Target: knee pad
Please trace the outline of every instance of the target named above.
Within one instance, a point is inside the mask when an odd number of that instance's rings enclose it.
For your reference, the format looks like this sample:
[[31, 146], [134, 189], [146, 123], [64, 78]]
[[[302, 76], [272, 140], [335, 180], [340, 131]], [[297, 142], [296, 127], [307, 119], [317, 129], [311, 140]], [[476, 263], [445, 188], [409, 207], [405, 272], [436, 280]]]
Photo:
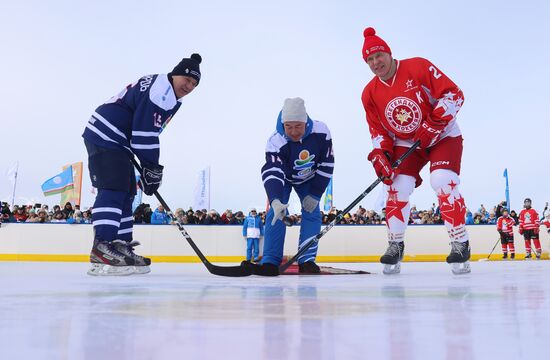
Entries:
[[398, 198], [400, 201], [404, 201], [408, 200], [415, 188], [416, 180], [414, 177], [407, 175], [400, 174], [395, 177], [391, 186], [394, 190], [398, 191]]
[[446, 194], [456, 191], [455, 195], [458, 194], [458, 186], [460, 183], [460, 179], [457, 173], [451, 170], [445, 169], [437, 169], [432, 171], [430, 177], [430, 181], [432, 188], [436, 193], [440, 193], [442, 191]]

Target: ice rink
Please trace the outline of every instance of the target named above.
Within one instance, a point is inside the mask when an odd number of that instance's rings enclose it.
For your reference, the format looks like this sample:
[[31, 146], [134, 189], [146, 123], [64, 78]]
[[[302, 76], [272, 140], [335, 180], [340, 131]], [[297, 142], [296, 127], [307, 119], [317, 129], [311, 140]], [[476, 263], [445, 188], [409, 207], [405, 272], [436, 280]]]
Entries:
[[550, 261], [510, 261], [506, 262], [473, 262], [471, 275], [454, 276], [446, 263], [403, 263], [401, 275], [383, 276], [379, 264], [333, 264], [337, 266], [377, 272], [371, 275], [250, 277], [246, 278], [227, 278], [210, 275], [201, 264], [154, 264], [152, 273], [140, 276], [100, 278], [86, 276], [86, 263], [0, 263], [0, 359], [350, 359], [546, 359], [550, 350]]

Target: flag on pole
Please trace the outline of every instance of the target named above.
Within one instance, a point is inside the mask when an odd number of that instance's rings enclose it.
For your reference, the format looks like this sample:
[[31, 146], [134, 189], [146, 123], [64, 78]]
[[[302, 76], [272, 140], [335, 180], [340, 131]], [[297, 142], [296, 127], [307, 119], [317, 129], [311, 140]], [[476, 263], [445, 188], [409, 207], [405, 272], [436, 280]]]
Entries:
[[197, 210], [203, 209], [210, 210], [210, 167], [206, 167], [199, 172], [196, 186], [194, 192], [194, 197], [193, 208]]
[[73, 179], [74, 183], [74, 187], [67, 189], [61, 193], [61, 199], [60, 204], [63, 205], [69, 202], [75, 205], [80, 205], [81, 201], [82, 174], [83, 172], [83, 164], [84, 163], [80, 162], [75, 163], [63, 166], [62, 170], [66, 170], [68, 167], [72, 167]]
[[506, 179], [505, 184], [505, 193], [506, 203], [506, 207], [510, 212], [511, 208], [511, 207], [509, 195], [509, 190], [508, 173], [507, 168], [505, 168], [503, 175], [505, 178]]
[[324, 211], [330, 211], [330, 210], [333, 206], [333, 179], [331, 178], [325, 192], [324, 197]]
[[51, 196], [49, 195], [59, 194], [68, 189], [74, 188], [74, 182], [73, 178], [72, 167], [68, 166], [64, 171], [57, 175], [45, 181], [41, 186], [43, 192], [45, 196]]
[[16, 162], [7, 170], [6, 174], [8, 178], [12, 185], [12, 193], [11, 206], [13, 207], [14, 203], [16, 187], [18, 172], [18, 162]]

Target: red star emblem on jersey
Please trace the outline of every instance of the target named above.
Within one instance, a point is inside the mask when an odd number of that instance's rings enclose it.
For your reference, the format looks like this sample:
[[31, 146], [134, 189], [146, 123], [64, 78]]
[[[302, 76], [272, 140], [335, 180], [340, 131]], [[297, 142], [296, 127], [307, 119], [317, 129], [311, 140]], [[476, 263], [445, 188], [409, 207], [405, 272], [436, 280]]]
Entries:
[[451, 187], [451, 191], [455, 190], [454, 189], [457, 185], [457, 184], [453, 182], [453, 180], [451, 180], [451, 181], [448, 185]]
[[386, 205], [386, 218], [387, 222], [393, 217], [395, 217], [401, 221], [405, 222], [402, 211], [402, 209], [407, 205], [408, 201], [399, 201], [397, 198], [397, 193], [399, 192], [390, 187], [388, 194], [388, 199]]
[[437, 195], [440, 206], [440, 207], [444, 205], [445, 204], [450, 205], [449, 198], [451, 196], [450, 192], [449, 194], [446, 194], [442, 189], [438, 195]]
[[460, 197], [459, 198], [455, 198], [454, 203], [450, 204], [449, 202], [440, 203], [440, 210], [441, 216], [443, 220], [449, 223], [454, 227], [465, 224], [465, 220], [466, 208], [464, 198]]

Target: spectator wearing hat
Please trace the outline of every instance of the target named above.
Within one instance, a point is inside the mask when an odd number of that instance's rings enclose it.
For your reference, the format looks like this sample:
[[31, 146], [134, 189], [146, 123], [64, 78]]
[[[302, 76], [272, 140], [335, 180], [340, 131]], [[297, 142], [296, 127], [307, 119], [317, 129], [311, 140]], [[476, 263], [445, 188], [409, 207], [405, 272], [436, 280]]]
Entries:
[[166, 212], [162, 204], [161, 205], [160, 203], [151, 216], [150, 224], [156, 224], [154, 225], [169, 224], [170, 222], [170, 218], [168, 214]]
[[256, 209], [252, 208], [250, 211], [248, 216], [244, 219], [242, 231], [243, 235], [247, 242], [246, 261], [250, 262], [253, 254], [253, 258], [254, 262], [259, 262], [259, 246], [260, 238], [263, 237], [264, 230], [264, 226], [260, 215], [258, 215]]
[[204, 221], [204, 225], [220, 225], [224, 224], [216, 210], [210, 210]]

